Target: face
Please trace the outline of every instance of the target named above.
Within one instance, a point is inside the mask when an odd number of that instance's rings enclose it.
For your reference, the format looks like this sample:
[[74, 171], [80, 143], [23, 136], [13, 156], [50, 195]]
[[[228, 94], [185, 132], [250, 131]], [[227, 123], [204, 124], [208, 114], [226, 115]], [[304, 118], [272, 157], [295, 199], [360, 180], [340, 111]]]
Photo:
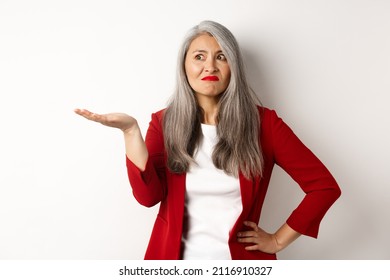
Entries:
[[203, 34], [194, 39], [191, 43], [187, 52], [185, 63], [185, 69], [188, 81], [198, 99], [205, 98], [218, 99], [220, 94], [226, 90], [230, 80], [230, 69], [225, 56], [216, 40], [210, 34]]

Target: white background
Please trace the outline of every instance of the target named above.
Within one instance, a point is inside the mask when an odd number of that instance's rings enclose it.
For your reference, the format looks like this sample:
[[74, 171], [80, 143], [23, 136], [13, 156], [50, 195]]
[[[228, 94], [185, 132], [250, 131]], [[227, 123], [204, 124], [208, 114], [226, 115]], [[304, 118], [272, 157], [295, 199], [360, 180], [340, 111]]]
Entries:
[[[185, 32], [202, 20], [209, 19], [222, 23], [234, 33], [243, 50], [250, 84], [265, 105], [275, 110], [330, 169], [343, 191], [342, 197], [335, 203], [322, 222], [318, 240], [304, 236], [278, 255], [279, 259], [390, 259], [389, 233], [390, 229], [390, 174], [389, 170], [390, 144], [390, 2], [385, 0], [290, 0], [147, 1], [101, 0], [36, 1], [0, 0], [0, 259], [142, 259], [157, 209], [141, 207], [133, 198], [126, 174], [123, 141], [120, 131], [89, 122], [73, 113], [73, 109], [79, 107], [102, 113], [117, 111], [126, 112], [137, 118], [145, 134], [151, 113], [164, 107], [173, 89], [177, 52]], [[260, 225], [269, 231], [276, 231], [303, 197], [300, 189], [281, 169], [275, 168]]]

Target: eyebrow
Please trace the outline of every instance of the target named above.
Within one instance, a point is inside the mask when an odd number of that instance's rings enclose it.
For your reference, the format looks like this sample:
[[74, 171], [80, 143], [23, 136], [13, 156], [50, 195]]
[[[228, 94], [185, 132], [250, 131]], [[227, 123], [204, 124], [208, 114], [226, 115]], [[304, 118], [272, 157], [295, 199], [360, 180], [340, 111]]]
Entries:
[[[197, 53], [195, 52], [203, 53], [207, 53], [207, 51], [205, 50], [199, 49], [201, 50], [198, 49], [196, 50], [195, 50], [191, 53]], [[215, 53], [221, 53], [224, 51], [221, 50], [219, 50]]]

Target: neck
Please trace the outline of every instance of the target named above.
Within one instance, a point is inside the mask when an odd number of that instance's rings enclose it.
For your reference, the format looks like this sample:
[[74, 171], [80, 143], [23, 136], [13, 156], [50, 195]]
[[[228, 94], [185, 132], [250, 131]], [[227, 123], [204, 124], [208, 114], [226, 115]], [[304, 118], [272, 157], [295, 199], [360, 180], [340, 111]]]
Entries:
[[218, 104], [219, 98], [206, 98], [202, 97], [204, 98], [198, 98], [198, 102], [199, 106], [203, 109], [203, 123], [205, 124], [212, 125], [216, 125], [219, 106]]
[[216, 125], [217, 110], [214, 112], [210, 112], [206, 113], [205, 111], [203, 118], [203, 123], [209, 125]]

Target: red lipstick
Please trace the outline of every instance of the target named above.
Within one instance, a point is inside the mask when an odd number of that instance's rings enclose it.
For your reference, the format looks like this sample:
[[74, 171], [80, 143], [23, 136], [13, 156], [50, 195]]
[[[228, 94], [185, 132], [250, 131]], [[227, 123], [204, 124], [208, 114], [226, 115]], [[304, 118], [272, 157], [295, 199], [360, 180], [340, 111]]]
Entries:
[[219, 78], [216, 76], [207, 76], [201, 79], [204, 81], [219, 81]]

